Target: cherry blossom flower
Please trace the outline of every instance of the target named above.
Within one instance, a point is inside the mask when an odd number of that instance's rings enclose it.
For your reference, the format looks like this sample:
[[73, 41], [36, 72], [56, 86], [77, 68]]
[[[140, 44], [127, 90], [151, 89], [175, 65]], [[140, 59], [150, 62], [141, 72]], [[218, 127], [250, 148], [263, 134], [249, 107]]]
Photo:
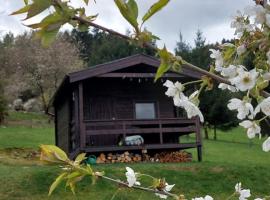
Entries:
[[213, 198], [211, 196], [207, 195], [203, 198], [204, 197], [201, 197], [197, 198], [199, 197], [193, 198], [191, 199], [194, 200], [213, 200]]
[[238, 72], [238, 67], [234, 65], [229, 65], [228, 67], [224, 67], [221, 72], [221, 75], [225, 77], [231, 78], [235, 78], [233, 77], [237, 76]]
[[238, 9], [236, 17], [235, 15], [231, 24], [231, 28], [234, 28], [235, 30], [235, 36], [236, 34], [239, 38], [240, 37], [242, 36], [244, 31], [251, 32], [254, 30], [254, 26], [250, 24], [245, 21], [245, 17]]
[[[165, 185], [164, 191], [166, 192], [170, 192], [175, 185], [176, 184], [170, 185], [167, 183]], [[163, 199], [167, 199], [168, 196], [164, 194], [155, 193], [155, 195], [156, 195]]]
[[224, 62], [223, 59], [221, 52], [219, 50], [211, 49], [208, 51], [212, 52], [210, 55], [211, 58], [215, 59], [215, 70], [218, 72], [222, 71], [223, 67], [222, 67]]
[[263, 151], [268, 152], [270, 151], [270, 137], [268, 137], [264, 142], [262, 146]]
[[246, 50], [247, 50], [245, 45], [243, 44], [238, 47], [237, 48], [237, 52], [238, 56], [240, 56], [246, 52]]
[[265, 16], [266, 20], [266, 22], [265, 22], [268, 27], [270, 27], [270, 14], [266, 14]]
[[249, 197], [251, 196], [250, 191], [249, 189], [244, 189], [240, 191], [240, 195], [239, 200], [245, 200]]
[[235, 189], [236, 193], [240, 194], [239, 199], [240, 200], [245, 200], [249, 197], [251, 196], [250, 191], [249, 189], [242, 189], [241, 184], [242, 183], [238, 183], [235, 185]]
[[257, 135], [255, 134], [259, 134], [260, 137], [261, 133], [261, 127], [254, 121], [246, 120], [238, 124], [241, 126], [247, 129], [247, 134], [248, 138], [252, 139], [253, 138]]
[[178, 101], [180, 97], [180, 95], [183, 91], [184, 90], [184, 86], [179, 82], [178, 81], [174, 83], [172, 81], [168, 80], [166, 80], [166, 81], [163, 85], [168, 88], [166, 92], [164, 93], [169, 97], [173, 97], [174, 99], [174, 101]]
[[247, 117], [247, 116], [252, 119], [254, 115], [254, 109], [252, 105], [248, 102], [240, 100], [241, 99], [234, 98], [230, 100], [228, 105], [226, 106], [230, 109], [228, 110], [236, 110], [238, 111], [237, 118], [241, 120]]
[[227, 89], [232, 92], [237, 92], [238, 91], [236, 87], [223, 83], [221, 83], [218, 85], [218, 89], [219, 88], [222, 90], [226, 90]]
[[180, 98], [176, 101], [174, 102], [175, 106], [183, 108], [186, 112], [189, 119], [195, 116], [199, 116], [201, 122], [205, 121], [204, 120], [204, 118], [200, 110], [192, 101], [194, 101], [195, 96], [198, 94], [198, 91], [196, 91], [192, 94], [191, 94], [189, 98], [184, 95], [185, 94], [180, 94]]
[[137, 175], [138, 174], [134, 172], [134, 170], [129, 167], [126, 167], [127, 173], [126, 171], [126, 175], [125, 173], [127, 179], [128, 185], [129, 187], [133, 187], [135, 185], [140, 185], [140, 182], [138, 182], [136, 177]]
[[270, 116], [270, 97], [267, 97], [269, 98], [265, 98], [261, 103], [259, 103], [255, 109], [255, 114], [259, 113], [261, 110], [265, 115]]
[[[270, 72], [265, 72], [267, 73], [262, 74], [262, 76], [264, 80], [268, 80], [269, 82], [270, 78]], [[268, 62], [268, 61], [267, 60], [267, 62]]]
[[235, 191], [238, 193], [240, 193], [241, 189], [242, 189], [241, 182], [240, 182], [236, 184], [235, 187]]
[[255, 5], [253, 6], [249, 6], [245, 8], [245, 14], [249, 15], [250, 16], [255, 16], [255, 23], [260, 24], [262, 24], [266, 22], [266, 10], [263, 6], [259, 5]]
[[230, 79], [230, 82], [234, 85], [241, 91], [246, 91], [251, 89], [255, 86], [258, 75], [258, 72], [256, 72], [256, 69], [252, 69], [254, 70], [248, 71], [241, 70], [235, 78]]
[[266, 53], [267, 58], [267, 62], [270, 66], [270, 50]]

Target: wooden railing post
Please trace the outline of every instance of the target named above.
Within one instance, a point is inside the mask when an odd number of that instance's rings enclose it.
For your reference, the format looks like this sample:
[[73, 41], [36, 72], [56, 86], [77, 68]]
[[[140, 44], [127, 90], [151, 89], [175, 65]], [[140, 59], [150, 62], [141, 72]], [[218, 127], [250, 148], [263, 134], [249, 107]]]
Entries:
[[159, 132], [160, 140], [160, 144], [163, 144], [163, 136], [162, 127], [162, 123], [160, 119], [159, 122]]
[[80, 138], [80, 145], [81, 149], [84, 149], [86, 145], [86, 139], [85, 126], [83, 120], [84, 116], [83, 99], [83, 85], [81, 81], [78, 86], [79, 88], [79, 96], [78, 94], [79, 98], [79, 122]]
[[200, 121], [199, 117], [196, 117], [195, 126], [196, 124], [196, 141], [197, 147], [198, 161], [202, 161], [202, 147], [201, 132], [201, 128]]
[[126, 136], [126, 124], [124, 120], [123, 122], [123, 142], [125, 142]]

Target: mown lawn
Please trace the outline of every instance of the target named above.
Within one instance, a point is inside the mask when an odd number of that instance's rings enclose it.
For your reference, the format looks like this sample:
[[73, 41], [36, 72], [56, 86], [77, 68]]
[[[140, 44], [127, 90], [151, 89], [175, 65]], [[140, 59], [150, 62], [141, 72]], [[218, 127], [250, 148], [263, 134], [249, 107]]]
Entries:
[[[218, 141], [210, 140], [204, 140], [203, 155], [203, 163], [196, 162], [196, 150], [189, 150], [193, 153], [194, 161], [190, 163], [168, 164], [145, 163], [143, 164], [128, 164], [137, 171], [149, 174], [158, 177], [166, 177], [167, 182], [176, 184], [173, 192], [181, 194], [185, 194], [188, 199], [197, 196], [204, 196], [208, 194], [212, 195], [215, 199], [224, 199], [233, 193], [235, 184], [241, 181], [244, 187], [251, 189], [252, 195], [252, 199], [259, 196], [269, 195], [270, 175], [269, 169], [270, 159], [270, 154], [261, 151], [261, 144], [263, 141], [256, 139], [249, 142], [242, 128], [237, 128], [227, 132], [218, 131]], [[85, 200], [89, 199], [106, 200], [111, 199], [117, 191], [117, 194], [113, 200], [139, 199], [144, 200], [155, 199], [159, 199], [152, 194], [144, 193], [124, 188], [120, 188], [104, 180], [98, 180], [95, 185], [91, 185], [91, 179], [87, 178], [78, 184], [77, 195], [73, 196], [70, 191], [66, 191], [63, 184], [51, 197], [47, 197], [48, 188], [56, 176], [60, 172], [57, 167], [47, 166], [42, 166], [36, 160], [31, 161], [17, 155], [10, 154], [10, 148], [31, 148], [36, 149], [40, 143], [53, 144], [54, 140], [53, 129], [52, 125], [46, 124], [47, 119], [41, 116], [32, 115], [30, 118], [28, 114], [12, 114], [9, 125], [0, 128], [0, 199], [16, 200], [19, 199], [25, 200], [65, 199], [69, 200], [74, 199]], [[105, 171], [107, 175], [116, 178], [124, 178], [125, 164], [115, 164], [113, 165], [102, 165], [94, 166], [94, 170]], [[21, 152], [26, 153], [21, 149], [16, 149], [16, 153]], [[33, 122], [34, 119], [40, 122]]]

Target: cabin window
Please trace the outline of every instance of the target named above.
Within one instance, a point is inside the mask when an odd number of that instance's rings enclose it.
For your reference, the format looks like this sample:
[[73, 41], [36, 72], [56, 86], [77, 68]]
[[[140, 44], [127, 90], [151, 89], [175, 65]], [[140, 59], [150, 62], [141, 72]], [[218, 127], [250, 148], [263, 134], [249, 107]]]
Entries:
[[153, 102], [149, 102], [147, 103], [135, 103], [135, 115], [136, 119], [155, 119], [156, 117], [155, 107], [155, 103]]

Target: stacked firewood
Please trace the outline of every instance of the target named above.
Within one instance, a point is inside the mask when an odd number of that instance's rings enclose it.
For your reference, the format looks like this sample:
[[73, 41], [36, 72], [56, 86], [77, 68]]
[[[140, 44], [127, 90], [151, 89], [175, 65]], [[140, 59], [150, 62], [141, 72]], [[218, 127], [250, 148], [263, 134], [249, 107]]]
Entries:
[[109, 153], [106, 155], [103, 153], [100, 154], [97, 158], [97, 163], [126, 163], [141, 162], [142, 160], [142, 156], [139, 154], [137, 154], [131, 153], [127, 151], [122, 154], [115, 154]]
[[131, 153], [127, 151], [119, 155], [118, 153], [114, 154], [110, 153], [106, 154], [102, 153], [98, 156], [96, 161], [98, 164], [103, 163], [128, 163], [147, 162], [163, 162], [161, 163], [170, 162], [187, 162], [192, 161], [192, 154], [188, 153], [184, 151], [168, 152], [163, 152], [156, 154], [153, 156], [148, 155], [147, 153], [139, 154], [137, 154]]
[[177, 151], [175, 152], [169, 152], [171, 153], [164, 152], [157, 154], [156, 153], [154, 157], [155, 161], [164, 163], [169, 162], [188, 162], [192, 161], [192, 154], [184, 151]]

